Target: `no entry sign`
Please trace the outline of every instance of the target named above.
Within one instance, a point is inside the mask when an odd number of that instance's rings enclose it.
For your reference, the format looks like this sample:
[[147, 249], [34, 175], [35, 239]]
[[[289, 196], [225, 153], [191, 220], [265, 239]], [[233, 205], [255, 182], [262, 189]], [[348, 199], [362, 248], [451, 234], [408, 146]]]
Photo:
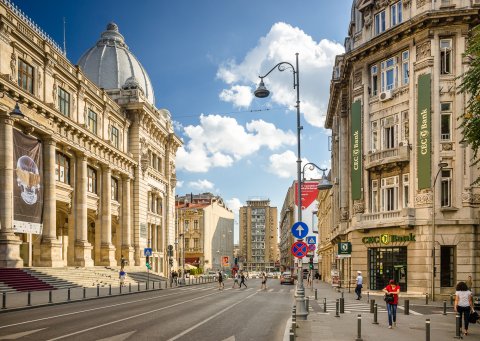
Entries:
[[308, 252], [308, 246], [305, 242], [299, 241], [298, 241], [294, 243], [291, 248], [291, 251], [294, 256], [298, 258], [302, 258], [305, 257]]

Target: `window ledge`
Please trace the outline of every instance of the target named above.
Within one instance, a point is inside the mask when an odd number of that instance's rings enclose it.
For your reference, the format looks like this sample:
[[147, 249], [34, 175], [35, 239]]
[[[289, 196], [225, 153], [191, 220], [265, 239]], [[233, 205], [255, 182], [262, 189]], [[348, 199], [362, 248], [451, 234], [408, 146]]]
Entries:
[[442, 212], [454, 212], [459, 210], [458, 208], [451, 206], [453, 207], [441, 207], [440, 210]]

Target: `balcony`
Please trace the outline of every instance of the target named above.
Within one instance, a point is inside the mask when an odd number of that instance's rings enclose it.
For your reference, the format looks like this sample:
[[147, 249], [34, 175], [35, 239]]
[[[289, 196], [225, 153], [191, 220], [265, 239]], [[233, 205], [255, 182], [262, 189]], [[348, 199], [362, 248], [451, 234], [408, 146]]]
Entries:
[[369, 151], [367, 155], [365, 165], [365, 169], [370, 170], [383, 170], [396, 167], [409, 162], [410, 160], [409, 145], [400, 145], [396, 148], [387, 149], [376, 151]]
[[410, 226], [414, 225], [415, 221], [415, 208], [405, 208], [399, 210], [380, 212], [359, 214], [358, 217], [359, 224], [355, 227], [362, 229], [369, 229], [386, 227], [393, 226], [397, 226], [405, 228], [409, 228]]

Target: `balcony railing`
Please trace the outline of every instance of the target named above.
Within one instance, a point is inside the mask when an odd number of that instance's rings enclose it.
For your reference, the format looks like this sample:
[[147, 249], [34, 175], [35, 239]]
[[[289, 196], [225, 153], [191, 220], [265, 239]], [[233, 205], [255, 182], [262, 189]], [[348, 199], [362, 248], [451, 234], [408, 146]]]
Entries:
[[365, 168], [368, 169], [378, 167], [382, 167], [391, 163], [405, 162], [409, 162], [409, 145], [401, 145], [396, 148], [386, 149], [378, 151], [369, 151], [368, 155], [367, 155]]
[[396, 210], [394, 211], [380, 212], [376, 213], [372, 213], [362, 214], [361, 217], [361, 221], [371, 221], [386, 220], [398, 218], [402, 215], [401, 214], [402, 210]]

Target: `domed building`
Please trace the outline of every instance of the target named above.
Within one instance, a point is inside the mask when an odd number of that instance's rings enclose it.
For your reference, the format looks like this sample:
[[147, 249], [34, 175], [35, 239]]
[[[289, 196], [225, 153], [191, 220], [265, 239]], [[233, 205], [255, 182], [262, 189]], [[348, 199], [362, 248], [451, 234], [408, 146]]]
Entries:
[[[175, 243], [174, 215], [176, 178], [175, 167], [175, 155], [182, 142], [174, 133], [170, 111], [156, 108], [153, 88], [147, 72], [129, 49], [116, 24], [110, 23], [94, 46], [87, 50], [75, 66], [68, 60], [60, 47], [14, 6], [3, 1], [0, 5], [1, 18], [0, 41], [0, 89], [4, 95], [0, 99], [0, 229], [0, 267], [44, 266], [49, 267], [77, 266], [86, 267], [97, 265], [112, 266], [124, 264], [141, 266], [145, 264], [144, 248], [152, 248], [149, 261], [154, 272], [166, 275], [168, 271], [167, 246]], [[23, 169], [15, 170], [21, 155], [27, 155], [38, 168], [38, 173]], [[12, 110], [17, 104], [23, 116]]]
[[[480, 275], [478, 252], [479, 224], [480, 188], [473, 184], [479, 175], [478, 168], [469, 166], [473, 151], [462, 143], [462, 130], [458, 129], [466, 104], [466, 96], [457, 92], [458, 79], [469, 67], [470, 59], [464, 56], [469, 30], [479, 23], [479, 2], [458, 0], [438, 1], [410, 0], [388, 1], [356, 0], [352, 3], [351, 18], [345, 43], [345, 53], [336, 57], [331, 81], [330, 96], [325, 127], [332, 130], [332, 178], [337, 185], [332, 188], [331, 222], [320, 227], [320, 235], [329, 237], [319, 247], [322, 260], [321, 269], [324, 278], [335, 272], [340, 274], [342, 283], [348, 283], [360, 269], [364, 277], [364, 288], [371, 291], [382, 290], [392, 278], [399, 284], [402, 291], [412, 295], [430, 294], [430, 298], [445, 299], [454, 291], [456, 283], [472, 275], [474, 283], [479, 283]], [[351, 255], [341, 255], [337, 246], [351, 244]]]

